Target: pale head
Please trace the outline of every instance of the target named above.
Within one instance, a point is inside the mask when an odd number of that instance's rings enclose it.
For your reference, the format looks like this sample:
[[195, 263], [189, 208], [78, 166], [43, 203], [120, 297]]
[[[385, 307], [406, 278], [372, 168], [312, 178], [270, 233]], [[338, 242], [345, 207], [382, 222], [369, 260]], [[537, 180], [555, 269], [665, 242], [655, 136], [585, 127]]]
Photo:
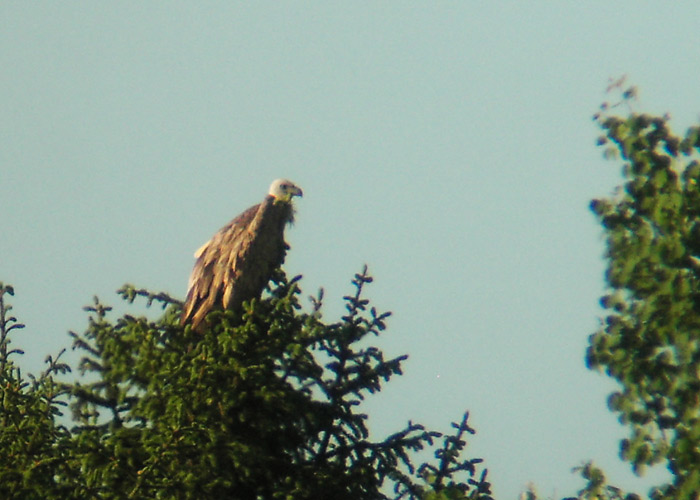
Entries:
[[276, 179], [271, 185], [268, 194], [276, 199], [291, 201], [293, 196], [303, 196], [302, 190], [292, 182], [286, 179]]

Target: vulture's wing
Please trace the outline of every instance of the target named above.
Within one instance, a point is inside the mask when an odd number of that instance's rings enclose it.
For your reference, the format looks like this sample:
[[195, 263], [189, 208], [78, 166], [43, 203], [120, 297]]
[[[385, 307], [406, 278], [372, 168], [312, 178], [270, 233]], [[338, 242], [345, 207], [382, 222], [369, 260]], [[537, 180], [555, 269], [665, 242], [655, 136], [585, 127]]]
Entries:
[[240, 261], [243, 260], [256, 235], [256, 219], [263, 204], [259, 204], [252, 207], [242, 213], [221, 229], [206, 243], [196, 251], [195, 255], [197, 259], [190, 277], [187, 296], [183, 311], [181, 323], [185, 324], [190, 322], [193, 329], [197, 328], [210, 310], [217, 306], [226, 308], [231, 297], [233, 285], [236, 281], [240, 266]]

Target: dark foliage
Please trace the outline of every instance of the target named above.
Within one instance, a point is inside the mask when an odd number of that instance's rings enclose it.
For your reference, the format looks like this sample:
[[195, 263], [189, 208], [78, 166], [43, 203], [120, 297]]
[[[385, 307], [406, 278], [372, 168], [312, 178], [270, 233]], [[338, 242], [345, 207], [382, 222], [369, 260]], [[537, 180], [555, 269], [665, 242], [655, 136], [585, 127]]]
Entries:
[[604, 107], [595, 118], [605, 134], [597, 142], [605, 148], [606, 157], [623, 160], [624, 185], [611, 197], [594, 200], [590, 207], [605, 229], [608, 265], [606, 276], [609, 292], [600, 300], [607, 314], [598, 332], [591, 336], [587, 357], [589, 367], [603, 371], [620, 383], [620, 390], [610, 395], [609, 406], [631, 433], [621, 444], [621, 455], [639, 474], [649, 465], [665, 464], [672, 476], [672, 481], [652, 490], [651, 498], [697, 498], [700, 493], [700, 323], [700, 165], [700, 127], [691, 127], [683, 137], [672, 134], [667, 118], [635, 113], [630, 104], [635, 92], [627, 88], [618, 104], [627, 107], [629, 113], [623, 117], [611, 114], [612, 107]]

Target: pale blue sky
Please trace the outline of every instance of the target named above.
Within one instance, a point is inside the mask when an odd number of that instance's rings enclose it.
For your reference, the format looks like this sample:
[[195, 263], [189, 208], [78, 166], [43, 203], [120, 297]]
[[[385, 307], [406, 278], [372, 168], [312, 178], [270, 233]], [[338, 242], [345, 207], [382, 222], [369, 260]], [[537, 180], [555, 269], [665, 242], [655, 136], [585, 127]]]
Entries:
[[272, 178], [287, 176], [304, 188], [295, 226], [287, 234], [292, 248], [285, 267], [290, 275], [302, 274], [305, 295], [326, 287], [326, 319], [337, 319], [352, 276], [366, 262], [377, 280], [368, 291], [378, 308], [395, 312], [380, 343], [389, 354], [409, 353], [404, 375], [366, 405], [376, 435], [396, 430], [410, 418], [444, 430], [468, 408], [477, 432], [467, 453], [484, 458], [498, 498], [513, 500], [530, 480], [546, 495], [572, 495], [581, 484], [570, 468], [592, 458], [609, 470], [612, 481], [646, 493], [646, 482], [639, 482], [617, 458], [618, 438], [624, 435], [604, 403], [612, 383], [584, 368], [584, 348], [601, 315], [597, 300], [604, 290], [601, 231], [587, 207], [589, 199], [609, 193], [619, 180], [619, 166], [603, 161], [593, 142], [598, 133], [591, 120], [609, 78], [626, 74], [641, 88], [641, 110], [671, 113], [679, 130], [697, 121], [700, 80], [700, 9], [695, 2], [248, 2], [4, 2], [0, 6], [0, 279], [16, 286], [15, 311], [28, 328], [15, 342], [28, 351], [21, 364], [39, 372], [43, 358], [70, 344], [66, 331], [83, 329], [87, 320], [81, 309], [95, 293], [108, 303], [119, 304], [114, 291], [126, 282], [183, 297], [195, 250], [234, 215], [262, 199]]

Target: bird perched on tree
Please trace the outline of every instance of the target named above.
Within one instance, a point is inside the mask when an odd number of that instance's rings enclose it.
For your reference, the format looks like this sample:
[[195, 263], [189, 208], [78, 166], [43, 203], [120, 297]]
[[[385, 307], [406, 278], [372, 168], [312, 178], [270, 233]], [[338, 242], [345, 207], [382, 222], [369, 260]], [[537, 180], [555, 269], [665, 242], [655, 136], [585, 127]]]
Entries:
[[215, 234], [212, 238], [195, 252], [196, 262], [190, 277], [187, 296], [183, 309], [181, 324], [190, 324], [194, 330], [201, 330], [205, 317], [212, 309], [219, 308], [239, 311], [244, 301], [260, 296], [275, 269], [282, 264], [288, 247], [284, 240], [284, 227], [293, 222], [294, 210], [291, 198], [303, 195], [302, 190], [289, 180], [277, 179], [271, 185], [268, 194], [260, 204], [251, 207], [239, 215]]

